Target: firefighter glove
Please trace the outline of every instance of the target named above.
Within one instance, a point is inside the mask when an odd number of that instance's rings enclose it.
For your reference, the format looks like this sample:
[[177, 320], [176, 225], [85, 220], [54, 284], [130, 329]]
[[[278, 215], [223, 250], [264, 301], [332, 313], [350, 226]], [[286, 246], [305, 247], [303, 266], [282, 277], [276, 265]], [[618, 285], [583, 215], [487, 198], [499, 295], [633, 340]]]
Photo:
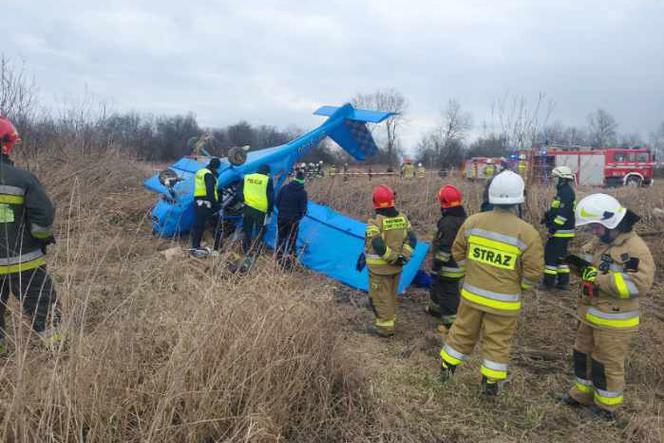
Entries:
[[408, 259], [403, 255], [399, 255], [395, 261], [394, 262], [395, 265], [400, 266], [404, 266], [408, 261]]
[[598, 270], [593, 266], [588, 266], [583, 269], [581, 274], [582, 280], [582, 293], [587, 296], [592, 298], [594, 295], [595, 285], [595, 281], [598, 274]]

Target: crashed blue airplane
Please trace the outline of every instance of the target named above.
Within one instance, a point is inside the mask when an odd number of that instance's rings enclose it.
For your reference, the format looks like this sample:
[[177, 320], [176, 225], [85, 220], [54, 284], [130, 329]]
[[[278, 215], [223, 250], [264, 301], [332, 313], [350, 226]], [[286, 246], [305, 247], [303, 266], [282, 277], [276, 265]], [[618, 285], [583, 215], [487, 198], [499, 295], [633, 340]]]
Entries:
[[[276, 192], [284, 183], [296, 162], [328, 136], [356, 159], [363, 160], [377, 153], [378, 149], [365, 123], [379, 123], [390, 117], [393, 113], [355, 109], [349, 103], [340, 107], [324, 106], [315, 111], [314, 115], [327, 116], [327, 120], [317, 128], [283, 145], [247, 153], [237, 148], [230, 151], [228, 157], [222, 158], [218, 178], [218, 185], [222, 202], [231, 200], [234, 190], [246, 174], [255, 173], [262, 164], [270, 165]], [[360, 272], [355, 269], [355, 259], [363, 249], [366, 224], [341, 214], [328, 207], [309, 201], [307, 214], [301, 222], [297, 243], [299, 261], [308, 268], [326, 275], [352, 287], [366, 291], [368, 287], [367, 268]], [[201, 162], [185, 157], [174, 163], [169, 169], [146, 180], [144, 184], [149, 190], [162, 194], [152, 212], [153, 232], [166, 237], [187, 233], [193, 224], [193, 185], [195, 172], [207, 164], [207, 159]], [[400, 292], [404, 292], [414, 279], [425, 258], [429, 245], [418, 241], [413, 257], [404, 268], [400, 285]], [[267, 230], [264, 240], [269, 246], [274, 247], [276, 236], [276, 215]]]

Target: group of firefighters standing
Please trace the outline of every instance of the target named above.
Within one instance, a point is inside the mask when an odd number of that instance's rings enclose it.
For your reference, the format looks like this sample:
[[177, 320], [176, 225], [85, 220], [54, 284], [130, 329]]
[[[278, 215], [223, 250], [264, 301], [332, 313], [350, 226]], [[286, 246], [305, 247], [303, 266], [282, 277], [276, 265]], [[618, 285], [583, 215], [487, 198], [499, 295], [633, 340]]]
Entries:
[[[558, 180], [555, 196], [542, 222], [548, 230], [548, 239], [544, 248], [538, 230], [518, 216], [520, 206], [524, 201], [524, 181], [521, 175], [507, 169], [494, 176], [488, 188], [488, 209], [468, 217], [464, 208], [461, 190], [451, 185], [442, 186], [437, 196], [442, 213], [432, 245], [433, 281], [430, 288], [431, 301], [426, 312], [441, 319], [440, 331], [447, 332], [441, 352], [440, 378], [443, 383], [453, 376], [458, 367], [467, 361], [479, 340], [481, 359], [481, 393], [487, 396], [497, 395], [503, 382], [507, 379], [510, 351], [522, 303], [522, 292], [536, 286], [546, 290], [566, 289], [569, 285], [570, 264], [581, 280], [577, 315], [579, 324], [573, 349], [574, 382], [569, 392], [558, 396], [559, 401], [569, 406], [587, 406], [592, 415], [609, 420], [615, 420], [614, 412], [622, 403], [625, 384], [624, 364], [628, 354], [629, 340], [639, 324], [639, 297], [647, 294], [653, 284], [655, 268], [649, 249], [632, 228], [640, 218], [608, 194], [591, 194], [577, 204], [573, 187], [574, 175], [568, 167], [556, 167], [551, 174]], [[416, 240], [407, 216], [396, 209], [395, 194], [389, 187], [382, 185], [374, 189], [373, 200], [376, 215], [367, 224], [364, 254], [359, 257], [357, 266], [360, 270], [366, 261], [369, 273], [369, 297], [376, 318], [369, 331], [384, 338], [394, 335], [397, 324], [397, 289], [401, 271], [412, 255]], [[595, 236], [594, 242], [584, 246], [581, 255], [568, 255], [567, 247], [577, 228], [586, 229]]]
[[[536, 228], [520, 218], [518, 208], [524, 201], [524, 179], [509, 168], [495, 175], [488, 186], [488, 204], [484, 211], [467, 217], [461, 191], [452, 185], [443, 186], [436, 196], [442, 212], [433, 243], [431, 301], [426, 312], [440, 319], [447, 336], [441, 351], [440, 379], [444, 382], [453, 376], [458, 367], [468, 360], [477, 342], [481, 341], [481, 393], [495, 397], [507, 377], [510, 351], [522, 303], [522, 292], [540, 283], [543, 289], [568, 288], [571, 265], [581, 280], [577, 314], [579, 323], [573, 350], [574, 384], [559, 400], [570, 406], [588, 406], [593, 415], [612, 420], [616, 409], [623, 403], [624, 369], [630, 339], [639, 325], [639, 297], [647, 294], [654, 282], [655, 266], [649, 249], [633, 228], [640, 217], [607, 194], [592, 194], [576, 203], [572, 170], [560, 166], [552, 171], [558, 180], [557, 191], [542, 221], [550, 234], [544, 248]], [[46, 246], [53, 242], [54, 207], [37, 179], [30, 173], [14, 166], [9, 157], [20, 136], [10, 121], [0, 116], [0, 222], [3, 226], [3, 242], [0, 246], [0, 352], [4, 351], [4, 311], [10, 292], [20, 300], [35, 332], [48, 342], [58, 342], [57, 325], [56, 295], [45, 266]], [[400, 274], [416, 249], [417, 239], [407, 216], [396, 209], [396, 194], [384, 184], [373, 190], [374, 215], [367, 223], [364, 252], [358, 259], [357, 269], [369, 268], [369, 303], [376, 316], [370, 331], [383, 338], [394, 334], [397, 326], [397, 297]], [[305, 216], [307, 204], [304, 171], [298, 171], [291, 182], [283, 187], [275, 199], [269, 165], [263, 165], [257, 172], [245, 175], [235, 197], [243, 202], [244, 253], [248, 253], [260, 239], [276, 205], [278, 212], [278, 258], [292, 257], [300, 220]], [[201, 236], [222, 205], [217, 186], [219, 159], [214, 158], [195, 174], [194, 193], [195, 222], [192, 234], [193, 251], [201, 251]], [[596, 240], [584, 246], [581, 255], [568, 255], [568, 244], [580, 227], [586, 227]], [[216, 231], [214, 249], [221, 248], [221, 235]]]

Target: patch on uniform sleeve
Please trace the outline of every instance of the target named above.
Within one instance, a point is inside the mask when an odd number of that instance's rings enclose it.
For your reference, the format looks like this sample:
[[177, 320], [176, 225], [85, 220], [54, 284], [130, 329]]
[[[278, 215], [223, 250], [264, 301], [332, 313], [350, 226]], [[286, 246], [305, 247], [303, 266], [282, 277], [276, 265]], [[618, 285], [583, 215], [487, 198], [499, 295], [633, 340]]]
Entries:
[[14, 212], [10, 205], [6, 204], [0, 204], [0, 223], [13, 223], [15, 220]]

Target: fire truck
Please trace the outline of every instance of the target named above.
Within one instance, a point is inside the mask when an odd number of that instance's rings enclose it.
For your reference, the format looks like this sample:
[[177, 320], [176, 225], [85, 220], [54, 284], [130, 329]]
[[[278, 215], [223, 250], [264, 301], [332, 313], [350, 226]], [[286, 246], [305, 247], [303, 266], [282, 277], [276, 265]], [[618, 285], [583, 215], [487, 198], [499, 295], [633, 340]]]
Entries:
[[551, 170], [558, 166], [569, 166], [575, 174], [578, 184], [594, 186], [620, 186], [627, 185], [640, 186], [652, 184], [655, 166], [654, 158], [648, 148], [619, 148], [615, 147], [595, 148], [580, 146], [570, 147], [566, 146], [544, 145], [534, 147], [530, 160], [529, 167], [534, 177], [543, 181], [549, 180]]

